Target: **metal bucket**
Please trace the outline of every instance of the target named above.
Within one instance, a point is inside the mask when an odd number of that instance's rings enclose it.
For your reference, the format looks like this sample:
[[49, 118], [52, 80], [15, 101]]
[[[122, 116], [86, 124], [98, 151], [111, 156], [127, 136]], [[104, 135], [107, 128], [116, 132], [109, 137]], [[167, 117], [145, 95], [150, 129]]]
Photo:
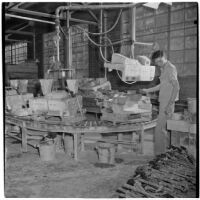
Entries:
[[70, 156], [73, 156], [74, 148], [73, 141], [73, 137], [70, 135], [66, 135], [64, 138], [64, 149], [66, 154]]
[[50, 144], [46, 143], [41, 143], [39, 146], [39, 151], [41, 160], [44, 161], [51, 161], [55, 159], [55, 154], [56, 152], [55, 145], [54, 143]]
[[115, 160], [115, 148], [114, 144], [99, 142], [97, 143], [97, 147], [96, 147], [98, 151], [99, 162], [102, 163], [114, 164]]

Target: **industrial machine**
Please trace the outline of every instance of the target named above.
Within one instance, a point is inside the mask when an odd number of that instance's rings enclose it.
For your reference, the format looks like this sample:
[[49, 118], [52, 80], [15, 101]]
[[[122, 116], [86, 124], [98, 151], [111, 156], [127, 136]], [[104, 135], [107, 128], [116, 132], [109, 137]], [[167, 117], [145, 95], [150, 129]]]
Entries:
[[[155, 75], [155, 66], [150, 66], [150, 62], [148, 62], [147, 58], [145, 63], [145, 57], [138, 57], [140, 58], [139, 60], [133, 59], [127, 57], [117, 53], [113, 53], [111, 63], [105, 63], [104, 66], [106, 69], [107, 67], [109, 71], [116, 70], [121, 71], [122, 75], [120, 78], [125, 82], [128, 81], [135, 81], [133, 82], [140, 81], [152, 81]], [[120, 77], [119, 73], [118, 74]]]

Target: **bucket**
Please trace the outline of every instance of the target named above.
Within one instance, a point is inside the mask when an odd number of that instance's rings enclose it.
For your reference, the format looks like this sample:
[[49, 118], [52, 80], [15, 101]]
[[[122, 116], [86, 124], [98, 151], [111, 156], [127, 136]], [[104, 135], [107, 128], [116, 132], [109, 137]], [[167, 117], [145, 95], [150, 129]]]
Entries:
[[188, 111], [193, 114], [197, 113], [196, 112], [196, 98], [189, 98], [187, 99], [188, 105]]
[[55, 149], [55, 145], [54, 144], [42, 143], [39, 145], [39, 151], [41, 160], [44, 161], [51, 161], [55, 159], [55, 151], [56, 153]]
[[28, 92], [27, 91], [28, 80], [19, 80], [18, 83], [18, 91], [20, 94], [24, 94]]
[[51, 93], [53, 82], [55, 80], [51, 79], [40, 79], [41, 88], [42, 88], [43, 95], [47, 95], [47, 94]]
[[73, 137], [70, 135], [66, 135], [64, 138], [64, 149], [66, 154], [70, 156], [73, 156], [73, 148], [74, 150], [73, 143]]
[[115, 148], [114, 144], [99, 142], [97, 144], [97, 148], [98, 152], [99, 162], [102, 163], [114, 164], [115, 160]]

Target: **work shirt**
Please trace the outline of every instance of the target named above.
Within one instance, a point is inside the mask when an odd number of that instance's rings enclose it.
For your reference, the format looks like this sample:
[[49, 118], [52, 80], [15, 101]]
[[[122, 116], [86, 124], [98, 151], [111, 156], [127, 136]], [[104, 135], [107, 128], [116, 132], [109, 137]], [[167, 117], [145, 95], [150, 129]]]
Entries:
[[[178, 81], [177, 76], [177, 72], [176, 67], [170, 62], [168, 60], [164, 67], [164, 69], [161, 69], [160, 84], [159, 98], [159, 102], [166, 102], [166, 104], [168, 103], [171, 97], [173, 89], [172, 81], [174, 80]], [[177, 96], [175, 100], [176, 102], [179, 98], [179, 94], [177, 94]]]

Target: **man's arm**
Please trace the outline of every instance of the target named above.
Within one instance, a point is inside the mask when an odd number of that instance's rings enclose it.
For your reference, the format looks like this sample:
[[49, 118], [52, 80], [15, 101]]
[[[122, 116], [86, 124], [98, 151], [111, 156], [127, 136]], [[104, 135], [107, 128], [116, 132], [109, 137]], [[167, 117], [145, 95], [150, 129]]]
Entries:
[[156, 85], [157, 86], [150, 88], [141, 90], [144, 91], [146, 93], [148, 93], [155, 92], [160, 90], [160, 84]]
[[170, 106], [174, 104], [175, 101], [177, 96], [180, 89], [179, 83], [177, 77], [177, 73], [176, 69], [171, 68], [169, 72], [169, 80], [172, 85], [173, 89], [172, 88], [172, 92], [167, 105], [165, 109], [166, 113], [170, 113]]
[[169, 100], [167, 107], [173, 104], [174, 103], [180, 88], [178, 80], [171, 80], [171, 85], [172, 83], [173, 88], [170, 99]]

